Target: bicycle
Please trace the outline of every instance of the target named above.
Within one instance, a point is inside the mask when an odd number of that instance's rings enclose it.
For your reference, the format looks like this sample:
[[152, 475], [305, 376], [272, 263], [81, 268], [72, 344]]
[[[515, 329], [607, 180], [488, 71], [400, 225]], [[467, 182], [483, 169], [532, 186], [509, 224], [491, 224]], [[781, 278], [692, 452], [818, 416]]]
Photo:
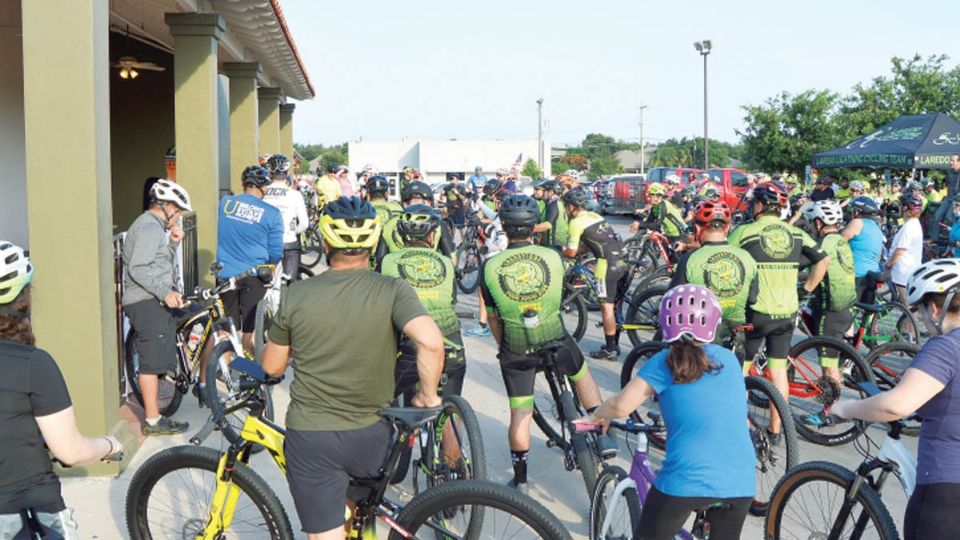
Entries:
[[455, 267], [457, 274], [457, 286], [464, 294], [472, 294], [478, 287], [482, 278], [479, 273], [482, 260], [481, 247], [487, 239], [480, 219], [475, 213], [468, 213], [467, 222], [462, 229], [462, 239], [457, 249]]
[[[891, 473], [896, 476], [908, 497], [914, 490], [916, 479], [916, 461], [900, 441], [903, 421], [888, 422], [889, 429], [876, 455], [871, 455], [871, 445], [876, 446], [868, 437], [865, 443], [857, 442], [855, 448], [865, 459], [854, 472], [839, 465], [823, 461], [809, 462], [797, 467], [784, 476], [774, 490], [765, 526], [766, 539], [777, 540], [794, 537], [831, 539], [842, 538], [846, 539], [877, 538], [881, 540], [900, 540], [895, 523], [879, 495]], [[874, 395], [880, 391], [875, 385], [864, 383], [860, 387], [867, 395]], [[828, 424], [836, 421], [824, 409], [819, 418]], [[798, 527], [803, 533], [795, 532]]]
[[[875, 304], [858, 301], [851, 308], [854, 322], [852, 334], [843, 337], [857, 351], [863, 347], [872, 350], [880, 345], [893, 341], [901, 341], [911, 343], [918, 343], [920, 333], [917, 321], [908, 307], [897, 301], [881, 301]], [[800, 306], [798, 328], [806, 336], [816, 336], [818, 332], [808, 301], [803, 301]]]
[[[898, 384], [902, 375], [911, 364], [913, 359], [920, 350], [918, 345], [910, 343], [891, 341], [876, 348], [865, 358], [865, 362], [873, 369], [877, 385], [881, 390], [889, 390]], [[921, 419], [915, 415], [902, 420], [901, 434], [914, 437], [919, 435]]]
[[[170, 537], [209, 539], [240, 536], [248, 532], [252, 537], [285, 540], [294, 538], [289, 518], [276, 495], [261, 477], [249, 467], [252, 445], [263, 444], [281, 472], [286, 473], [284, 447], [285, 429], [263, 417], [264, 403], [256, 387], [277, 384], [282, 378], [269, 378], [258, 365], [247, 359], [237, 359], [232, 368], [243, 374], [241, 389], [250, 393], [240, 402], [232, 405], [212, 404], [212, 417], [191, 442], [198, 445], [217, 427], [226, 435], [232, 429], [224, 419], [226, 414], [242, 409], [248, 412], [244, 424], [224, 451], [198, 446], [184, 446], [169, 448], [149, 458], [134, 475], [126, 496], [125, 513], [129, 536], [134, 540]], [[525, 537], [569, 540], [570, 536], [559, 521], [538, 503], [510, 488], [479, 480], [447, 482], [417, 495], [405, 506], [386, 498], [385, 491], [403, 448], [412, 442], [412, 437], [441, 414], [441, 409], [385, 408], [379, 414], [393, 426], [396, 437], [390, 448], [389, 455], [377, 478], [351, 478], [351, 492], [360, 494], [356, 508], [348, 517], [350, 538], [375, 539], [377, 520], [385, 523], [391, 540], [406, 538], [477, 538], [482, 531], [484, 537], [513, 538], [519, 525], [527, 531]], [[178, 481], [186, 484], [182, 490], [166, 485]]]

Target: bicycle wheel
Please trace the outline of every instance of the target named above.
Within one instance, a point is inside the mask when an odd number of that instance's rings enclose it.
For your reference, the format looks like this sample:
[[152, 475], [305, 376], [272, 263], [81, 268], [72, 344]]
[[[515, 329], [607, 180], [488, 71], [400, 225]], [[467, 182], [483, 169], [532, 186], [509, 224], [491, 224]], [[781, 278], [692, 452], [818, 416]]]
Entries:
[[[790, 390], [789, 403], [795, 416], [802, 419], [796, 422], [797, 431], [806, 440], [824, 446], [833, 446], [845, 444], [860, 435], [866, 427], [865, 423], [859, 421], [839, 423], [828, 426], [815, 426], [802, 420], [808, 416], [818, 414], [837, 397], [862, 399], [868, 396], [856, 386], [862, 382], [876, 383], [873, 372], [855, 350], [848, 344], [833, 338], [818, 336], [803, 340], [792, 347], [789, 354], [791, 360], [788, 370]], [[841, 380], [839, 396], [830, 396], [824, 374], [820, 364], [820, 358], [838, 358]]]
[[[919, 345], [903, 342], [888, 342], [874, 349], [867, 357], [865, 361], [872, 369], [879, 388], [883, 390], [889, 390], [899, 382], [902, 375], [920, 349]], [[904, 426], [900, 434], [911, 436], [919, 436], [920, 422], [915, 419], [903, 419]]]
[[475, 242], [465, 243], [459, 246], [457, 250], [457, 259], [456, 268], [458, 272], [457, 283], [458, 288], [466, 294], [471, 294], [476, 291], [479, 285], [481, 277], [479, 273], [481, 260], [478, 246]]
[[772, 493], [770, 507], [765, 524], [766, 538], [774, 540], [825, 538], [834, 538], [830, 533], [835, 526], [841, 531], [837, 539], [855, 539], [900, 540], [895, 524], [879, 496], [866, 482], [861, 482], [848, 517], [843, 523], [836, 523], [839, 517], [838, 513], [847, 498], [848, 487], [855, 481], [854, 473], [837, 464], [821, 461], [803, 463], [783, 477]]
[[[210, 447], [179, 446], [164, 450], [149, 458], [136, 472], [127, 490], [125, 512], [128, 532], [132, 540], [151, 540], [193, 538], [201, 536], [210, 514], [210, 507], [215, 490], [220, 453]], [[232, 473], [233, 485], [240, 490], [230, 528], [217, 537], [225, 539], [240, 538], [270, 538], [276, 540], [294, 539], [289, 519], [276, 495], [261, 477], [246, 465], [237, 461]]]
[[[473, 540], [492, 539], [530, 540], [534, 539], [571, 540], [570, 536], [563, 524], [539, 503], [513, 489], [486, 481], [451, 482], [426, 491], [413, 498], [401, 511], [396, 520], [402, 531], [395, 529], [390, 532], [389, 540], [402, 540], [409, 537], [407, 533], [421, 539], [432, 538], [441, 539], [460, 538]], [[480, 523], [472, 522], [471, 517], [480, 511], [484, 517]]]
[[864, 344], [871, 349], [875, 348], [888, 342], [902, 342], [914, 344], [920, 344], [920, 329], [915, 317], [905, 305], [899, 302], [885, 302], [884, 311], [877, 314], [873, 319], [864, 336]]
[[534, 390], [533, 421], [547, 438], [547, 446], [552, 447], [557, 447], [565, 451], [569, 448], [569, 442], [562, 436], [564, 432], [559, 408], [560, 398], [556, 385], [550, 383], [543, 372], [539, 372], [536, 376]]
[[[794, 421], [788, 404], [773, 384], [762, 378], [749, 376], [744, 379], [748, 394], [748, 426], [757, 458], [757, 483], [755, 495], [750, 507], [750, 513], [757, 516], [765, 515], [773, 489], [779, 480], [798, 463], [799, 444]], [[774, 410], [778, 414], [781, 421], [779, 442], [774, 444], [768, 431]]]
[[620, 372], [620, 385], [621, 389], [627, 385], [641, 366], [655, 354], [667, 348], [668, 344], [663, 342], [655, 341], [646, 341], [635, 347], [631, 351], [625, 359]]
[[[421, 436], [429, 436], [432, 442], [439, 438], [442, 441], [437, 449], [434, 444], [428, 444], [428, 456], [421, 456], [420, 469], [425, 475], [427, 489], [452, 480], [486, 480], [485, 453], [479, 424], [472, 406], [461, 396], [445, 396], [443, 400], [443, 410], [436, 422], [432, 433], [428, 435], [421, 433]], [[414, 479], [415, 493], [419, 493], [419, 483]], [[433, 454], [439, 448], [441, 456]]]
[[[268, 333], [274, 314], [272, 303], [266, 296], [257, 305], [255, 317], [255, 326], [253, 336], [254, 352], [254, 356], [258, 363], [261, 362], [263, 351], [268, 340]], [[272, 294], [268, 291], [267, 295]]]
[[[592, 434], [572, 432], [570, 436], [575, 461], [583, 479], [588, 496], [592, 494], [596, 486], [599, 472], [600, 462], [595, 446], [596, 435]], [[562, 391], [560, 397], [563, 410], [564, 421], [568, 423], [584, 415], [585, 411], [576, 406], [572, 393], [568, 391]]]
[[[158, 376], [158, 403], [159, 411], [162, 416], [172, 416], [178, 410], [183, 398], [183, 394], [178, 387], [177, 381], [180, 377], [181, 363], [178, 357], [174, 370]], [[131, 329], [128, 333], [125, 345], [125, 368], [128, 384], [137, 403], [143, 408], [143, 399], [139, 384], [139, 364], [140, 356], [137, 344], [137, 335], [135, 330]]]
[[[648, 326], [655, 328], [659, 327], [659, 318], [660, 302], [668, 290], [668, 286], [653, 286], [643, 289], [636, 289], [630, 300], [626, 302], [627, 306], [624, 323]], [[652, 332], [633, 329], [628, 329], [627, 333], [631, 343], [634, 347], [638, 347], [647, 340], [642, 337], [640, 333], [651, 334], [651, 339], [658, 340], [660, 331], [656, 330]]]
[[302, 267], [313, 268], [319, 263], [322, 257], [322, 244], [319, 232], [315, 228], [311, 226], [301, 235], [301, 241], [302, 247], [300, 265]]
[[[274, 419], [274, 409], [272, 395], [267, 385], [257, 385], [253, 390], [238, 390], [240, 381], [248, 380], [249, 376], [229, 368], [231, 362], [238, 356], [231, 342], [225, 341], [215, 346], [206, 364], [206, 380], [204, 388], [204, 395], [206, 403], [214, 417], [225, 419], [220, 425], [220, 432], [231, 444], [240, 440], [240, 431], [249, 413], [245, 407], [227, 414], [226, 410], [242, 402], [256, 392], [264, 402], [264, 409], [261, 416], [269, 421]], [[253, 445], [253, 451], [258, 452], [264, 449], [259, 445]]]
[[588, 309], [585, 301], [580, 294], [574, 294], [564, 298], [561, 305], [561, 313], [564, 329], [578, 342], [582, 339], [586, 332], [588, 321]]
[[[619, 466], [605, 465], [598, 479], [596, 487], [592, 494], [590, 507], [589, 530], [589, 540], [626, 540], [632, 538], [639, 525], [641, 510], [639, 498], [635, 487], [626, 487], [617, 497], [615, 492], [621, 481], [628, 479], [628, 474]], [[604, 523], [609, 518], [609, 522], [604, 529]]]

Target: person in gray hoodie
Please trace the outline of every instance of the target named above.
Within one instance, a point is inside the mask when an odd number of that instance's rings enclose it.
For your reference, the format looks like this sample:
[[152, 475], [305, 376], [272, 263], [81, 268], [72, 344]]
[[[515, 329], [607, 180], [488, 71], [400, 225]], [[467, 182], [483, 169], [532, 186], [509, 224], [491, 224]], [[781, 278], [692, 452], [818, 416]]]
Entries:
[[184, 188], [169, 180], [160, 180], [151, 188], [149, 208], [135, 220], [126, 233], [122, 255], [126, 279], [122, 302], [125, 311], [136, 334], [136, 343], [139, 354], [139, 373], [137, 379], [142, 396], [146, 422], [142, 430], [144, 435], [166, 435], [184, 432], [190, 427], [187, 423], [160, 416], [158, 400], [158, 376], [176, 367], [176, 319], [174, 311], [184, 306], [183, 299], [177, 283], [176, 264], [177, 247], [184, 234], [179, 224], [181, 211], [192, 211], [189, 196]]

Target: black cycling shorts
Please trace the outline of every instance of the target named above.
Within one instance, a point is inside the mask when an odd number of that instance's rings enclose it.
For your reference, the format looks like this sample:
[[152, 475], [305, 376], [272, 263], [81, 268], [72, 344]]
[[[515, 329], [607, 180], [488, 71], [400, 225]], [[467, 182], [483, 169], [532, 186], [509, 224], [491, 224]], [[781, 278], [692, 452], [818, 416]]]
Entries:
[[[795, 316], [775, 317], [747, 309], [747, 322], [754, 327], [746, 336], [745, 351], [745, 361], [752, 361], [760, 350], [762, 345], [766, 343], [766, 359], [771, 360], [786, 361], [791, 345], [791, 338], [794, 330]], [[784, 365], [774, 365], [770, 366], [776, 368], [787, 367]]]
[[386, 460], [393, 441], [393, 430], [388, 422], [382, 420], [368, 427], [346, 431], [309, 431], [287, 430], [284, 446], [289, 487], [304, 533], [315, 534], [343, 527], [345, 507], [351, 478], [377, 478]]
[[124, 306], [124, 310], [136, 335], [136, 343], [138, 354], [139, 372], [143, 374], [162, 374], [175, 370], [177, 358], [177, 339], [176, 335], [177, 323], [176, 311], [163, 306], [157, 299], [149, 299]]
[[[542, 365], [543, 359], [540, 355], [520, 355], [507, 351], [501, 350], [498, 355], [502, 375], [512, 409], [521, 408], [531, 408], [536, 376]], [[587, 365], [581, 350], [574, 339], [567, 335], [561, 339], [563, 347], [556, 352], [556, 361], [559, 371], [575, 382], [581, 378], [586, 372]]]
[[[444, 369], [441, 379], [441, 396], [461, 395], [465, 377], [466, 367], [466, 360], [462, 340], [459, 334], [445, 336], [445, 340], [457, 345], [459, 349], [446, 354]], [[395, 370], [395, 387], [394, 397], [405, 394], [409, 402], [420, 379], [417, 367], [416, 348], [409, 339], [403, 339], [400, 343], [398, 359]]]
[[264, 297], [266, 291], [265, 284], [256, 276], [248, 276], [238, 281], [235, 290], [223, 293], [221, 297], [227, 316], [230, 316], [242, 333], [254, 333], [257, 303]]
[[630, 284], [628, 280], [629, 278], [629, 266], [614, 262], [610, 262], [607, 268], [604, 281], [605, 287], [605, 295], [597, 300], [606, 303], [614, 303], [622, 298], [627, 292]]
[[823, 310], [818, 308], [813, 308], [812, 312], [813, 330], [820, 336], [824, 336], [836, 338], [842, 340], [853, 323], [853, 316], [850, 310], [838, 311]]

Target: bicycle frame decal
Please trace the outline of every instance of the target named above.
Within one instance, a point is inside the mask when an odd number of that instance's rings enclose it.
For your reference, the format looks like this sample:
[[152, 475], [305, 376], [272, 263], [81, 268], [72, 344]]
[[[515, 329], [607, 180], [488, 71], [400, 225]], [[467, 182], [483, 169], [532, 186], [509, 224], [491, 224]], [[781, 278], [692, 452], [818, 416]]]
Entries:
[[230, 527], [239, 497], [242, 493], [239, 487], [233, 484], [231, 476], [232, 468], [227, 467], [228, 454], [223, 454], [220, 459], [217, 472], [217, 483], [213, 496], [208, 521], [201, 538], [205, 540], [215, 540], [220, 537], [221, 533]]
[[279, 428], [256, 416], [250, 415], [245, 420], [239, 436], [245, 440], [259, 444], [265, 448], [271, 455], [283, 474], [286, 475], [285, 457], [283, 452], [284, 434]]

